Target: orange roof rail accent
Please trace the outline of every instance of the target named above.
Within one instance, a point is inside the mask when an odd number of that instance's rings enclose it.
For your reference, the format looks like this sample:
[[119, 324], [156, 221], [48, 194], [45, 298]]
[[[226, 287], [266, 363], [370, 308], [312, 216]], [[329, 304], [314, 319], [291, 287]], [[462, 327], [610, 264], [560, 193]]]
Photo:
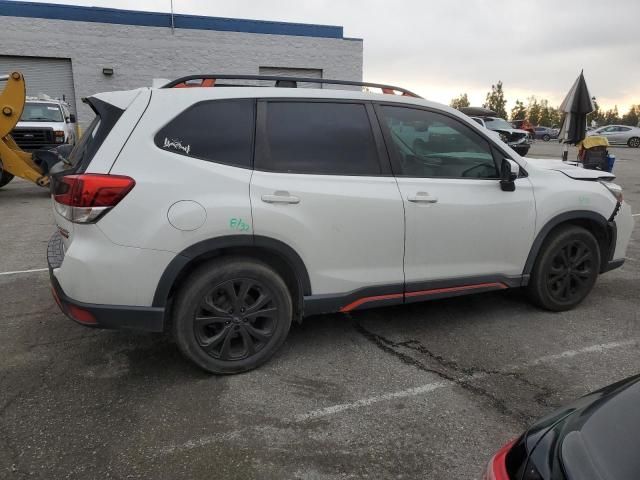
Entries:
[[[417, 98], [421, 98], [420, 96], [404, 88], [390, 85], [346, 80], [339, 80], [319, 78], [276, 76], [265, 75], [221, 74], [197, 74], [177, 78], [160, 88], [212, 87], [217, 80], [231, 79], [236, 80], [253, 80], [270, 81], [286, 83], [292, 86], [281, 86], [278, 88], [294, 88], [299, 83], [315, 83], [320, 84], [368, 87], [381, 89], [384, 94], [389, 94], [407, 96]], [[244, 85], [247, 86], [259, 86], [257, 85]], [[219, 85], [220, 86], [230, 86], [228, 85]]]

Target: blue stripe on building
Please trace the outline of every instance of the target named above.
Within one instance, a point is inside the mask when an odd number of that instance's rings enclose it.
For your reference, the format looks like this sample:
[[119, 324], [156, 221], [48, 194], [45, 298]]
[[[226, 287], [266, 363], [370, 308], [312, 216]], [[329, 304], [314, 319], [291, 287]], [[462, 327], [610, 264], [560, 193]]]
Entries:
[[[96, 7], [77, 6], [7, 0], [0, 0], [0, 16], [5, 16], [62, 20], [156, 27], [171, 27], [171, 13], [147, 12]], [[174, 14], [174, 28], [283, 35], [343, 39], [343, 28], [339, 26], [333, 26], [254, 20]]]

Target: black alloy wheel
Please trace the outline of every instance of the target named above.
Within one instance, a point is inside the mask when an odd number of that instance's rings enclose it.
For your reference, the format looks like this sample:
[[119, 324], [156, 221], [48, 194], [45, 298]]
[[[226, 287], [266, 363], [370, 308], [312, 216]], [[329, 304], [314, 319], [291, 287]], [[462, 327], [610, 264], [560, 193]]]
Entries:
[[277, 304], [267, 286], [260, 282], [249, 278], [238, 278], [229, 280], [215, 286], [202, 299], [194, 319], [194, 332], [200, 346], [208, 355], [220, 360], [239, 360], [247, 358], [264, 348], [275, 332], [280, 314]]
[[181, 283], [172, 311], [173, 335], [179, 348], [185, 356], [200, 367], [212, 373], [221, 374], [239, 373], [250, 370], [264, 363], [275, 353], [285, 340], [291, 325], [293, 314], [291, 293], [280, 275], [270, 267], [258, 260], [234, 256], [210, 261], [200, 266]]
[[547, 285], [551, 296], [560, 302], [570, 302], [576, 298], [581, 297], [586, 290], [590, 289], [590, 285], [593, 275], [597, 273], [596, 269], [594, 252], [581, 240], [574, 240], [563, 245], [556, 253], [547, 272]]
[[528, 295], [535, 304], [545, 309], [553, 311], [565, 311], [573, 308], [581, 302], [589, 293], [595, 284], [600, 270], [601, 258], [599, 245], [593, 234], [584, 228], [576, 225], [565, 225], [557, 228], [549, 234], [538, 253], [527, 288]]

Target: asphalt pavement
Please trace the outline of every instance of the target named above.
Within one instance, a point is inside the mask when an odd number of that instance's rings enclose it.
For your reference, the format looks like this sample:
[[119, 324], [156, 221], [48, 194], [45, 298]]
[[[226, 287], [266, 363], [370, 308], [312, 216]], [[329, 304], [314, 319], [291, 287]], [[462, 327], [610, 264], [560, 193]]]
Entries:
[[[17, 179], [0, 192], [0, 478], [156, 479], [199, 478], [260, 479], [478, 479], [491, 454], [537, 419], [576, 397], [640, 371], [639, 343], [640, 227], [635, 228], [624, 267], [601, 276], [590, 296], [574, 311], [553, 314], [533, 308], [519, 291], [489, 293], [419, 304], [310, 318], [294, 328], [281, 351], [264, 367], [242, 375], [218, 377], [205, 374], [183, 359], [170, 339], [163, 335], [91, 330], [75, 324], [61, 314], [51, 297], [45, 258], [47, 240], [54, 229], [48, 192]], [[640, 149], [612, 148], [617, 157], [615, 172], [633, 209], [640, 213]], [[530, 157], [559, 158], [561, 145], [538, 141], [530, 153]]]

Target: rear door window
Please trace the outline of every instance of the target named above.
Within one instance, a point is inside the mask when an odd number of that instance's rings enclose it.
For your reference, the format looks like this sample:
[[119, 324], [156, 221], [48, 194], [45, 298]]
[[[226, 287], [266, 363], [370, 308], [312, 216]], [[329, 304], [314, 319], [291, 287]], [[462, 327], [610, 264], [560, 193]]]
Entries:
[[365, 105], [360, 103], [306, 102], [267, 101], [263, 135], [256, 156], [256, 169], [276, 172], [310, 174], [371, 176], [382, 174], [371, 126]]
[[155, 137], [155, 145], [164, 150], [174, 153], [203, 160], [251, 169], [253, 154], [253, 145], [255, 118], [255, 101], [251, 99], [235, 99], [233, 100], [216, 100], [197, 103], [178, 115], [158, 132]]

